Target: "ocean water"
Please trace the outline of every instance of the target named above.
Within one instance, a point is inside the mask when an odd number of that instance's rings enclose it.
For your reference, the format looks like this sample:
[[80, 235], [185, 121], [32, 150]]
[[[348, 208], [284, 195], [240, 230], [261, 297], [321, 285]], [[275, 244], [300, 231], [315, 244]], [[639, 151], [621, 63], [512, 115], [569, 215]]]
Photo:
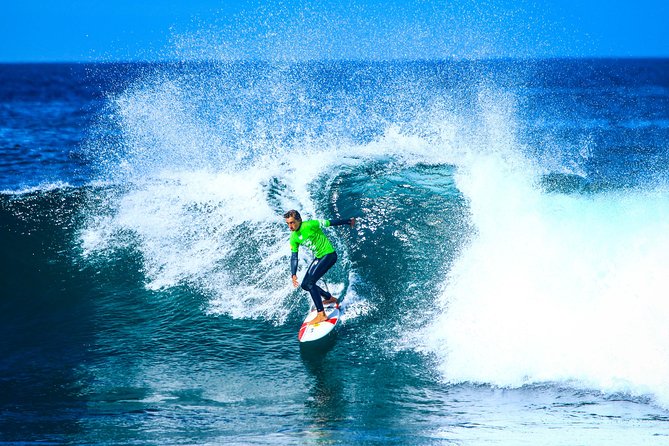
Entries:
[[[65, 64], [0, 65], [0, 444], [249, 444], [666, 445], [669, 437], [669, 60], [548, 60], [263, 63]], [[280, 215], [293, 207], [309, 218], [358, 217], [357, 227], [328, 229], [341, 258], [326, 278], [328, 288], [344, 299], [344, 315], [336, 336], [313, 348], [300, 348], [296, 334], [309, 305], [308, 295], [290, 285], [288, 231]]]

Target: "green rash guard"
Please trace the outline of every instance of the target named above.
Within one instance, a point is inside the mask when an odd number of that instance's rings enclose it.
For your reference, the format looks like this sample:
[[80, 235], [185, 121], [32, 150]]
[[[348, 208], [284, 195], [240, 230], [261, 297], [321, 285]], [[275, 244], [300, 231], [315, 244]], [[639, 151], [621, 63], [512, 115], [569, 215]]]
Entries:
[[331, 226], [330, 220], [308, 220], [302, 222], [299, 229], [291, 233], [290, 241], [291, 251], [297, 253], [301, 244], [313, 251], [316, 258], [320, 258], [328, 254], [335, 252], [335, 250], [321, 228]]

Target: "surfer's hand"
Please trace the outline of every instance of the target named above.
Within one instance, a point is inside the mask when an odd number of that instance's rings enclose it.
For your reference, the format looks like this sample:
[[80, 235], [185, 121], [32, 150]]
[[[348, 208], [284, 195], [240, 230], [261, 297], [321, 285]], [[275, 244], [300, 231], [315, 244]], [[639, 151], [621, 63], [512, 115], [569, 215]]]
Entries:
[[296, 275], [292, 275], [291, 279], [292, 279], [293, 286], [297, 288], [299, 286], [297, 277]]

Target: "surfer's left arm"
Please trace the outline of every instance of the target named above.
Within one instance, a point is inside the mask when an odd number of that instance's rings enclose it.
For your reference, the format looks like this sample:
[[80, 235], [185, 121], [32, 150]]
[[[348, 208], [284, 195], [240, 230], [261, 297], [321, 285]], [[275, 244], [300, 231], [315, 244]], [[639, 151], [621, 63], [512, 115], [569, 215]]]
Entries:
[[352, 228], [354, 227], [356, 220], [354, 217], [352, 218], [336, 220], [329, 220], [330, 226], [337, 226], [348, 225]]

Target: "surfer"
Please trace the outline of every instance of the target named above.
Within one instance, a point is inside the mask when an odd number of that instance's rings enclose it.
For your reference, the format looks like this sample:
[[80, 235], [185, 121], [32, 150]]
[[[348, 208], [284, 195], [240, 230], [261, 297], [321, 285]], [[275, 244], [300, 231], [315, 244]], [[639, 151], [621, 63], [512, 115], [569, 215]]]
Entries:
[[355, 218], [339, 220], [308, 220], [303, 222], [300, 213], [294, 209], [284, 213], [284, 218], [291, 232], [290, 241], [291, 253], [291, 276], [294, 287], [298, 286], [297, 274], [299, 245], [303, 245], [313, 251], [315, 257], [309, 266], [301, 284], [302, 289], [309, 292], [319, 314], [310, 323], [317, 323], [327, 320], [323, 304], [337, 303], [338, 301], [332, 294], [324, 290], [317, 285], [317, 281], [334, 265], [338, 255], [322, 229], [331, 226], [349, 225], [354, 228]]

